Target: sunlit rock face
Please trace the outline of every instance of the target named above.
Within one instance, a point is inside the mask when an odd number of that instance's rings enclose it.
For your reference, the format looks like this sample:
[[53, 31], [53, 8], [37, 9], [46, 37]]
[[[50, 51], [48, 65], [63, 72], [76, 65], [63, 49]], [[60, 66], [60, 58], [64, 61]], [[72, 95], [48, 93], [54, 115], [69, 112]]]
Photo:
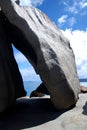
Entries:
[[65, 38], [61, 32], [49, 19], [46, 15], [39, 10], [33, 7], [21, 7], [11, 0], [3, 0], [5, 1], [0, 0], [0, 2], [1, 8], [4, 14], [3, 17], [5, 18], [4, 21], [4, 26], [6, 33], [7, 37], [9, 38], [11, 43], [13, 43], [15, 47], [23, 53], [27, 58], [35, 69], [36, 73], [40, 75], [42, 81], [48, 90], [51, 97], [52, 102], [56, 109], [66, 109], [75, 104], [78, 98], [79, 88], [79, 81], [77, 75], [74, 54], [70, 45], [69, 41]]

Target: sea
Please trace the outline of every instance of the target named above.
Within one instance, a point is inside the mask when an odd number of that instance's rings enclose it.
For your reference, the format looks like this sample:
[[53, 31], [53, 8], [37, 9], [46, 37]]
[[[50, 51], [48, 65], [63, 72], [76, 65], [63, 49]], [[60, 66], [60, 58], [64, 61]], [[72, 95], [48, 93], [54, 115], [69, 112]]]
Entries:
[[[30, 93], [38, 87], [41, 83], [41, 81], [24, 81], [24, 87], [27, 93], [27, 96], [30, 96]], [[80, 83], [82, 86], [86, 86], [87, 88], [87, 79], [80, 79]]]
[[85, 79], [79, 79], [80, 83], [80, 85], [87, 87], [87, 78], [83, 78]]

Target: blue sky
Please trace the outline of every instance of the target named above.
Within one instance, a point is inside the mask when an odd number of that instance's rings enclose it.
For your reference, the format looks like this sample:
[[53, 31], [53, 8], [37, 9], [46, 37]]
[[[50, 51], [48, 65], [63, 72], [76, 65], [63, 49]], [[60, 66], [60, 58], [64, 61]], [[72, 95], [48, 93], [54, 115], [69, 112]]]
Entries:
[[[70, 41], [71, 47], [72, 47], [75, 54], [77, 70], [79, 78], [87, 78], [87, 0], [20, 0], [21, 2], [21, 6], [34, 6], [37, 8], [38, 8], [44, 12], [51, 20], [52, 21], [58, 26], [63, 33]], [[34, 70], [30, 64], [22, 54], [14, 48], [14, 51], [15, 57], [18, 63], [20, 70], [21, 73], [24, 81], [27, 80], [31, 80], [35, 81], [40, 80], [39, 76], [37, 75], [36, 74]]]

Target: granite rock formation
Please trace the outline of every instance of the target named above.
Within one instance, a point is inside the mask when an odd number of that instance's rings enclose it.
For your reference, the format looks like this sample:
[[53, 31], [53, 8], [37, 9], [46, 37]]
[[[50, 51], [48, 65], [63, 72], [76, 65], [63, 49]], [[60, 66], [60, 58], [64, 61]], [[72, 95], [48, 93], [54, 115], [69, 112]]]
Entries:
[[14, 1], [10, 0], [0, 0], [0, 4], [3, 16], [3, 22], [5, 30], [6, 35], [8, 38], [10, 43], [13, 43], [16, 48], [23, 53], [35, 69], [36, 73], [40, 75], [42, 81], [46, 87], [49, 92], [51, 99], [52, 102], [56, 109], [66, 109], [75, 104], [78, 98], [78, 94], [80, 90], [78, 76], [77, 76], [75, 60], [74, 54], [69, 42], [63, 35], [59, 29], [52, 23], [46, 15], [39, 10], [33, 7], [22, 7], [16, 4]]
[[35, 89], [37, 90], [32, 91], [30, 95], [30, 99], [32, 97], [41, 97], [47, 95], [49, 95], [49, 93], [47, 89], [43, 83], [42, 83]]
[[0, 112], [4, 111], [6, 108], [13, 104], [16, 99], [16, 98], [21, 97], [26, 95], [26, 93], [23, 86], [22, 78], [19, 71], [18, 66], [14, 58], [13, 53], [12, 47], [9, 41], [9, 40], [6, 35], [5, 32], [3, 24], [3, 17], [1, 11], [0, 13]]

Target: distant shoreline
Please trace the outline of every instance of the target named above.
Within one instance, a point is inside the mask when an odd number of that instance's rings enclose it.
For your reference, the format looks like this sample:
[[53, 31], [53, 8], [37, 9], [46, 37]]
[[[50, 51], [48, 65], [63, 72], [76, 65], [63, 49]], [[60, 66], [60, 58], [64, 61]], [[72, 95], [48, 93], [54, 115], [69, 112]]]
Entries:
[[85, 78], [83, 79], [79, 79], [80, 82], [87, 82], [87, 79]]

